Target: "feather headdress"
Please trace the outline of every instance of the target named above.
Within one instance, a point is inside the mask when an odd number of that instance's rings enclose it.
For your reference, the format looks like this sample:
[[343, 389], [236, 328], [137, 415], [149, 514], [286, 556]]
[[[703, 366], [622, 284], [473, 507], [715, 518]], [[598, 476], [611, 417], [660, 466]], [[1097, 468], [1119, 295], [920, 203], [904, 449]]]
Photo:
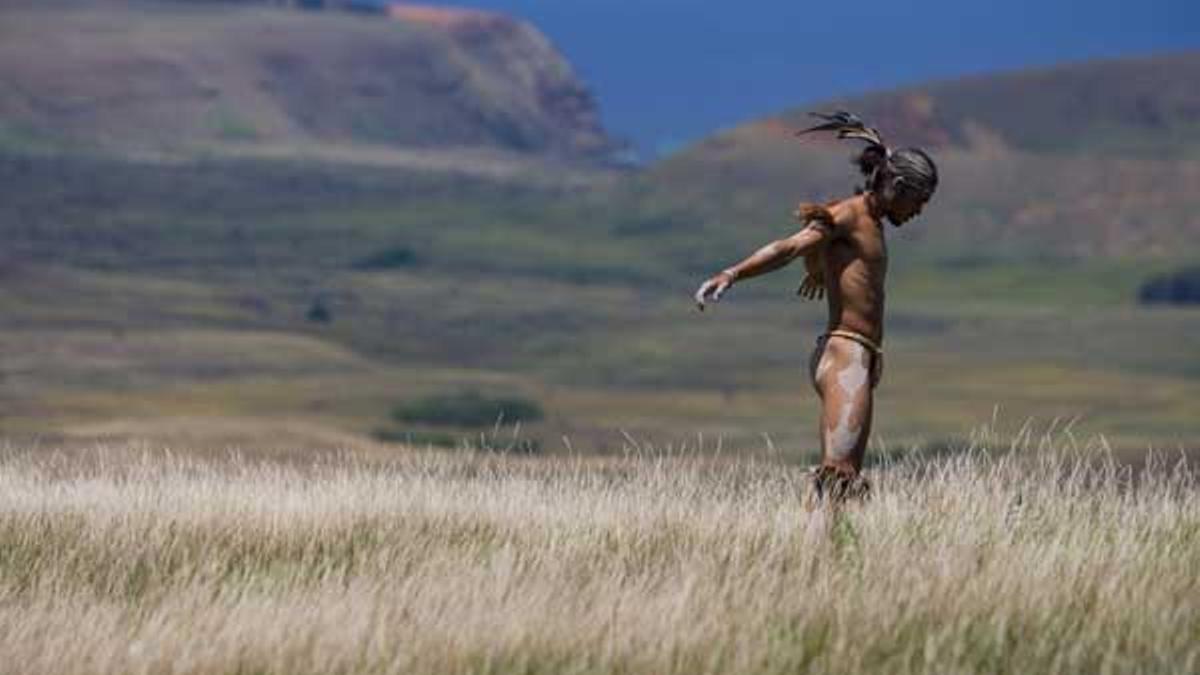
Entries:
[[858, 116], [846, 111], [837, 111], [831, 114], [811, 112], [810, 116], [823, 120], [821, 124], [796, 132], [797, 137], [813, 132], [826, 131], [836, 132], [838, 139], [850, 139], [866, 141], [867, 147], [852, 160], [866, 178], [865, 187], [868, 188], [874, 185], [879, 171], [886, 165], [891, 153], [878, 130], [869, 126]]
[[824, 120], [824, 122], [813, 127], [796, 132], [797, 136], [817, 131], [836, 131], [839, 139], [860, 139], [877, 146], [887, 148], [878, 130], [872, 127], [868, 127], [862, 119], [852, 113], [845, 111], [838, 111], [831, 114], [809, 112], [810, 116]]
[[823, 121], [812, 127], [796, 132], [796, 137], [819, 131], [833, 131], [839, 139], [851, 139], [864, 141], [868, 145], [853, 160], [866, 178], [865, 190], [874, 187], [880, 172], [885, 170], [894, 177], [897, 185], [902, 184], [917, 190], [927, 198], [931, 196], [937, 185], [938, 179], [936, 167], [931, 159], [924, 151], [914, 148], [904, 148], [894, 152], [887, 146], [878, 130], [869, 126], [859, 116], [846, 111], [838, 111], [829, 114], [813, 112], [809, 115]]

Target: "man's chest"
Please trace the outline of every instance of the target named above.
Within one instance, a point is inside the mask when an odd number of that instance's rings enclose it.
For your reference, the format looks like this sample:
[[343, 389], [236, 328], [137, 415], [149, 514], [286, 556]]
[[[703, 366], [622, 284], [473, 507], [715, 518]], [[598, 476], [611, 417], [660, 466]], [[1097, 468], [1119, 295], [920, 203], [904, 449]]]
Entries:
[[885, 239], [877, 229], [872, 232], [862, 232], [854, 231], [848, 232], [829, 242], [826, 247], [826, 253], [828, 261], [832, 266], [841, 267], [856, 261], [870, 265], [886, 265], [888, 252]]

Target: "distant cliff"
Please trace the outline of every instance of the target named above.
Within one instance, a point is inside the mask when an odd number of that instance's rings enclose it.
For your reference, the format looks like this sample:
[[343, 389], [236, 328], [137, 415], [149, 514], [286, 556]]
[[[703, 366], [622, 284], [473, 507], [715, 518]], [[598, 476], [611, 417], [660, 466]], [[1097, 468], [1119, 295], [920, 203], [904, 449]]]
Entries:
[[0, 8], [0, 139], [153, 149], [265, 144], [339, 143], [416, 148], [479, 147], [573, 156], [603, 156], [614, 147], [601, 126], [592, 96], [560, 54], [534, 26], [503, 15], [424, 6], [376, 6], [376, 12], [302, 11], [276, 6], [303, 3], [170, 1], [129, 3], [112, 0], [67, 3], [14, 2]]

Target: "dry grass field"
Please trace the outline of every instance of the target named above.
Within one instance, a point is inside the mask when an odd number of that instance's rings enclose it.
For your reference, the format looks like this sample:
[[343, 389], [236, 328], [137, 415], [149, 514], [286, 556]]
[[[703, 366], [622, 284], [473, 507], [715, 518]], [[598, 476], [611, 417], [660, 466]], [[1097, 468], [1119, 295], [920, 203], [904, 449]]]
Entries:
[[804, 470], [769, 457], [631, 448], [623, 458], [533, 458], [370, 448], [289, 457], [171, 451], [144, 446], [102, 447], [70, 451], [8, 446], [0, 460], [0, 673], [527, 673], [1196, 672], [1200, 667], [1200, 501], [1195, 468], [1165, 455], [1138, 467], [1117, 464], [1102, 444], [1024, 434], [1004, 440], [985, 430], [955, 455], [885, 459], [874, 468], [875, 500], [839, 513], [804, 509]]

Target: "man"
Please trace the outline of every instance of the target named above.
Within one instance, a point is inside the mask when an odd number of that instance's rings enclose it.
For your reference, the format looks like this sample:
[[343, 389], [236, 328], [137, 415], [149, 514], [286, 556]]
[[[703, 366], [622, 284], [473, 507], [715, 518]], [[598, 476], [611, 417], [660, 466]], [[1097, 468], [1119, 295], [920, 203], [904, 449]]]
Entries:
[[812, 299], [827, 295], [829, 315], [827, 331], [819, 337], [810, 362], [810, 376], [822, 403], [821, 428], [822, 463], [814, 472], [814, 487], [818, 500], [828, 494], [834, 502], [868, 495], [869, 483], [860, 475], [873, 415], [873, 390], [882, 375], [883, 318], [887, 256], [883, 224], [885, 218], [897, 227], [919, 214], [936, 189], [939, 174], [930, 156], [918, 149], [889, 150], [877, 131], [850, 113], [840, 112], [831, 115], [813, 114], [826, 122], [798, 133], [837, 131], [838, 137], [864, 140], [869, 144], [855, 160], [867, 181], [855, 196], [825, 205], [801, 204], [794, 214], [805, 226], [792, 236], [768, 244], [747, 258], [704, 282], [694, 296], [701, 312], [709, 301], [716, 302], [733, 284], [781, 268], [803, 256], [808, 273], [798, 293]]

